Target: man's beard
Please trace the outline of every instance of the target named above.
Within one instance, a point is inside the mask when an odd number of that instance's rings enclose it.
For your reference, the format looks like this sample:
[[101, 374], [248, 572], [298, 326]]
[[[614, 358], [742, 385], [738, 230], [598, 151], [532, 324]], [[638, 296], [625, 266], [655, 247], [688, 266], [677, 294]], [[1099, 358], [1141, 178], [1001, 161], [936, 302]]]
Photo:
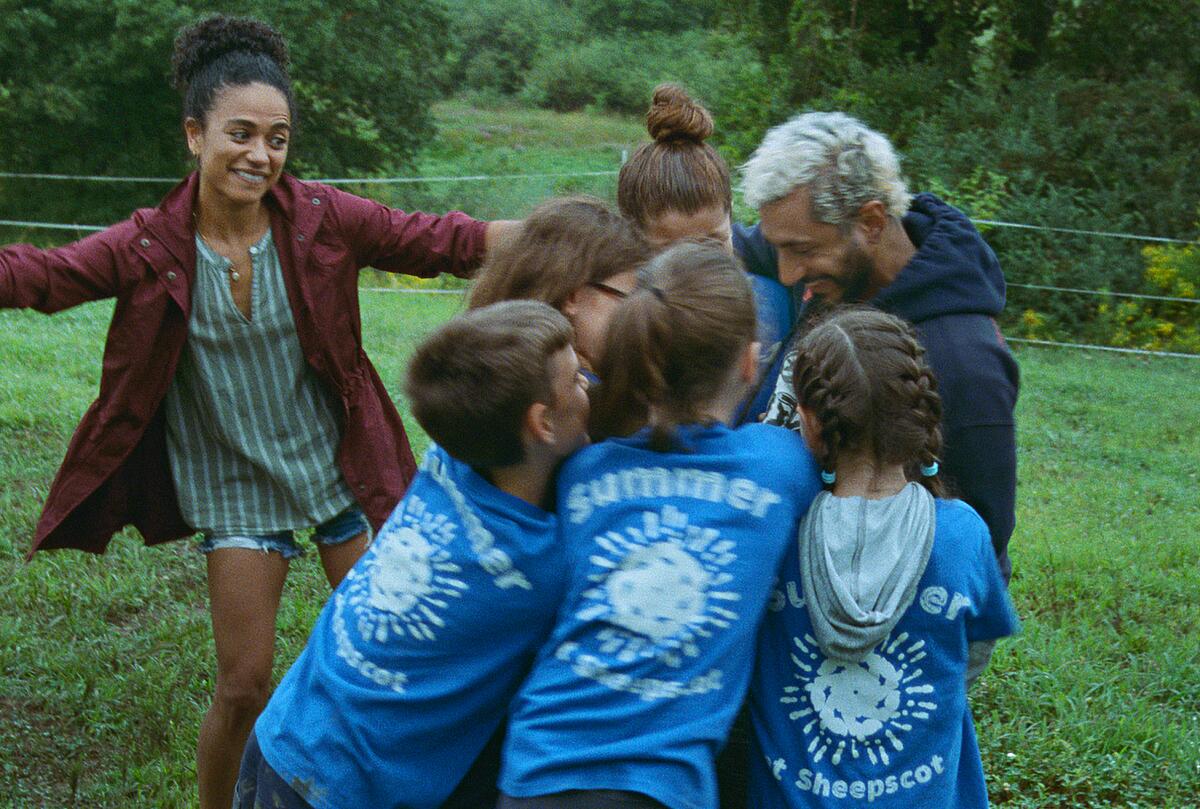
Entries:
[[875, 265], [869, 253], [852, 243], [847, 245], [842, 261], [842, 272], [839, 277], [832, 279], [842, 290], [840, 303], [859, 303], [865, 301], [875, 272]]
[[803, 320], [796, 332], [797, 336], [807, 332], [812, 326], [821, 321], [836, 308], [845, 304], [861, 303], [867, 299], [875, 269], [874, 262], [866, 251], [853, 244], [848, 244], [841, 261], [841, 272], [836, 276], [823, 276], [840, 289], [841, 294], [835, 301], [822, 294], [814, 294], [808, 302], [803, 315]]

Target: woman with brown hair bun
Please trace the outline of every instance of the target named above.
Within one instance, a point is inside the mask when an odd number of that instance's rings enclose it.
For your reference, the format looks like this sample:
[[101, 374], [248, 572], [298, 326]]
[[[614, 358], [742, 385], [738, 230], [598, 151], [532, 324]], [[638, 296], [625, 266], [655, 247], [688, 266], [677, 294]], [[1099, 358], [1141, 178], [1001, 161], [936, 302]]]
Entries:
[[[757, 311], [761, 378], [774, 380], [793, 321], [794, 309], [790, 292], [777, 282], [773, 250], [760, 239], [753, 238], [750, 230], [732, 221], [732, 190], [729, 167], [722, 157], [707, 141], [714, 129], [713, 118], [706, 108], [692, 99], [681, 86], [664, 83], [656, 88], [646, 117], [647, 129], [653, 141], [638, 148], [619, 172], [617, 196], [619, 211], [637, 226], [653, 249], [661, 250], [682, 239], [709, 239], [739, 256], [749, 272]], [[760, 383], [738, 410], [737, 422], [754, 421], [765, 411], [771, 388]]]
[[717, 151], [705, 141], [713, 133], [713, 119], [708, 110], [693, 101], [680, 86], [664, 83], [656, 88], [646, 118], [647, 129], [653, 141], [638, 148], [619, 173], [617, 198], [620, 211], [640, 228], [653, 248], [662, 249], [681, 239], [707, 238], [718, 242], [727, 250], [732, 250], [731, 235], [732, 192], [729, 168]]

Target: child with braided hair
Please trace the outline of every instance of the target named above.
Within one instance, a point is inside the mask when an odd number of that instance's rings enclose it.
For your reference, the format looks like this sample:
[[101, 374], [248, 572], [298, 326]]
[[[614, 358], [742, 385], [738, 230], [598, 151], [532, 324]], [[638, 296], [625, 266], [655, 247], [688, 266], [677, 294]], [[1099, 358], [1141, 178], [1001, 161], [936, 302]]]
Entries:
[[935, 381], [911, 328], [896, 317], [866, 307], [838, 310], [810, 331], [799, 344], [793, 382], [806, 441], [821, 463], [827, 490], [818, 495], [802, 522], [760, 634], [750, 702], [757, 754], [751, 759], [750, 805], [764, 809], [859, 805], [961, 809], [987, 806], [987, 791], [966, 692], [973, 660], [984, 666], [994, 640], [1017, 632], [1018, 625], [992, 550], [987, 526], [975, 511], [960, 500], [944, 499], [937, 476], [941, 407]]
[[638, 274], [638, 286], [613, 313], [598, 371], [603, 383], [593, 403], [596, 426], [608, 439], [578, 452], [565, 463], [557, 482], [560, 538], [571, 573], [555, 627], [511, 707], [501, 778], [500, 809], [707, 809], [718, 805], [714, 761], [745, 695], [752, 668], [755, 638], [780, 560], [795, 537], [800, 517], [819, 490], [818, 468], [798, 434], [762, 423], [727, 427], [757, 375], [755, 313], [750, 285], [737, 259], [715, 246], [683, 242], [654, 257]]

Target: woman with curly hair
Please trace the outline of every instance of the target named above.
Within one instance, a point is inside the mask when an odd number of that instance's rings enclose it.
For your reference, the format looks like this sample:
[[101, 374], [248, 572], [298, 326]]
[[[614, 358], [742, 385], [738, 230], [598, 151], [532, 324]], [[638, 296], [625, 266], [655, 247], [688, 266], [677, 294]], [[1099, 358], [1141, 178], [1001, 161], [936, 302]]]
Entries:
[[289, 560], [300, 553], [292, 531], [311, 526], [327, 579], [335, 586], [366, 548], [371, 529], [384, 522], [416, 471], [402, 422], [362, 346], [356, 275], [365, 266], [422, 276], [470, 274], [505, 223], [483, 223], [456, 212], [442, 217], [405, 213], [283, 172], [297, 118], [284, 40], [268, 24], [218, 15], [181, 30], [174, 46], [173, 79], [183, 95], [183, 130], [197, 167], [154, 208], [72, 244], [46, 251], [19, 244], [0, 249], [0, 307], [29, 307], [49, 313], [101, 298], [116, 298], [97, 400], [79, 425], [45, 504], [32, 550], [71, 547], [101, 553], [115, 532], [132, 523], [150, 545], [200, 532], [207, 568], [217, 662], [216, 693], [200, 730], [197, 763], [201, 807], [228, 807], [246, 735], [269, 695], [276, 615]]

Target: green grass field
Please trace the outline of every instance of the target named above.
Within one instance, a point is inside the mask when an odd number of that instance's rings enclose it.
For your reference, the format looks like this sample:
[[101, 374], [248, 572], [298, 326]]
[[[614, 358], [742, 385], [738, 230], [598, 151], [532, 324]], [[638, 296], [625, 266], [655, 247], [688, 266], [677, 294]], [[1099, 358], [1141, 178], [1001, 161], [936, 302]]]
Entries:
[[[1043, 349], [1020, 351], [1025, 381], [1020, 406], [1020, 484], [1013, 595], [1024, 622], [1024, 635], [1003, 645], [972, 698], [994, 803], [1014, 807], [1195, 807], [1200, 790], [1200, 635], [1195, 603], [1200, 590], [1197, 493], [1200, 448], [1194, 427], [1200, 419], [1196, 364], [1187, 360], [1147, 360]], [[213, 652], [202, 558], [184, 542], [145, 550], [135, 536], [121, 535], [102, 558], [63, 550], [23, 561], [44, 496], [74, 425], [95, 394], [110, 304], [99, 302], [48, 318], [24, 311], [0, 314], [0, 806], [182, 807], [194, 805], [193, 751], [199, 723], [212, 689]], [[367, 348], [393, 392], [416, 339], [461, 306], [458, 297], [364, 292], [363, 307]], [[314, 554], [294, 564], [280, 610], [278, 675], [298, 653], [328, 592]], [[419, 450], [426, 441], [414, 426], [413, 441]]]
[[[1013, 592], [1026, 632], [1003, 646], [972, 697], [994, 803], [1012, 807], [1192, 807], [1200, 805], [1200, 557], [1200, 437], [1200, 363], [1188, 360], [1143, 360], [1071, 351], [1022, 349], [1024, 384], [1020, 407], [1020, 478]], [[112, 305], [100, 302], [51, 317], [0, 311], [0, 807], [185, 807], [195, 805], [193, 755], [198, 725], [212, 690], [213, 655], [203, 561], [185, 542], [147, 550], [134, 535], [119, 536], [103, 558], [68, 551], [41, 554], [28, 566], [23, 562], [42, 503], [73, 428], [96, 393], [103, 339]], [[613, 170], [645, 134], [637, 120], [516, 110], [480, 110], [456, 101], [436, 106], [442, 133], [419, 160], [422, 175], [521, 174]], [[584, 191], [611, 198], [616, 182], [609, 176], [365, 188], [400, 207], [441, 210], [455, 206], [484, 217], [518, 217], [549, 194]], [[458, 297], [364, 292], [363, 303], [366, 346], [393, 392], [416, 339], [459, 307]], [[294, 564], [280, 612], [278, 674], [297, 655], [328, 591], [314, 554]], [[114, 194], [130, 194], [129, 208], [153, 203], [164, 189], [114, 186]], [[426, 440], [407, 417], [418, 453]], [[32, 236], [3, 229], [0, 243]]]

